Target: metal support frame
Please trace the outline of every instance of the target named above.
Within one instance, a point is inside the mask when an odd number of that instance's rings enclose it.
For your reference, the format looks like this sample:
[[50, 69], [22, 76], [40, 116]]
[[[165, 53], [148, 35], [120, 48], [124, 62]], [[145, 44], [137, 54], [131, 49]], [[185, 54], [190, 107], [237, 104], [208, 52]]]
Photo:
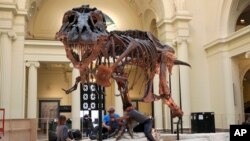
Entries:
[[99, 131], [98, 132], [98, 136], [97, 140], [100, 141], [102, 141], [102, 94], [104, 99], [104, 94], [102, 90], [102, 87], [98, 85], [97, 88], [96, 93], [98, 96], [98, 119], [99, 117], [98, 123]]
[[[178, 125], [176, 125], [177, 131], [176, 130], [177, 136], [177, 140], [179, 140], [179, 133], [180, 133], [179, 131], [181, 130], [181, 133], [183, 133], [183, 124], [182, 117], [177, 119], [179, 120], [175, 123], [173, 122], [172, 113], [170, 110], [170, 114], [171, 130], [171, 134], [175, 133], [174, 132], [173, 125], [176, 124]], [[182, 109], [182, 96], [181, 89], [181, 85], [180, 81], [181, 79], [180, 70], [179, 73], [179, 97], [180, 105], [180, 109]], [[169, 75], [169, 83], [170, 93], [171, 91], [171, 75]], [[179, 127], [180, 125], [180, 128]]]

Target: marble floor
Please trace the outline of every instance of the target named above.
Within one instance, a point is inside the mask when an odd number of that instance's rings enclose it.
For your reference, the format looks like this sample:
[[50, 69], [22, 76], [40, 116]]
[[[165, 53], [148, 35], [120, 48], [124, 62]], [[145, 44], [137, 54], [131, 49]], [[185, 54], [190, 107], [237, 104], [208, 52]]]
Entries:
[[[179, 134], [179, 141], [229, 141], [229, 132], [219, 132], [217, 133], [204, 133], [186, 134]], [[143, 133], [134, 133], [134, 138], [132, 139], [129, 135], [125, 133], [124, 136], [118, 141], [128, 141], [126, 140], [135, 141], [147, 141]], [[159, 134], [160, 138], [158, 141], [177, 141], [177, 134], [173, 134], [161, 133]], [[36, 141], [48, 141], [48, 139], [44, 133], [41, 138]], [[81, 140], [76, 140], [79, 141], [95, 141], [83, 136], [83, 139]], [[110, 138], [109, 139], [105, 139], [102, 141], [115, 141], [115, 138]]]
[[[229, 141], [229, 133], [227, 132], [223, 132], [221, 133], [205, 133], [187, 134], [180, 134], [179, 139], [178, 141]], [[147, 141], [147, 140], [144, 136], [144, 135], [140, 133], [141, 134], [135, 134], [135, 136], [132, 140], [128, 135], [126, 135], [121, 139], [118, 141], [128, 141], [126, 140], [135, 141]], [[177, 135], [175, 134], [160, 134], [160, 140], [158, 141], [177, 141]], [[112, 139], [106, 139], [102, 141], [115, 141], [115, 138], [110, 138]], [[93, 141], [91, 140], [86, 138], [82, 140], [80, 141]]]

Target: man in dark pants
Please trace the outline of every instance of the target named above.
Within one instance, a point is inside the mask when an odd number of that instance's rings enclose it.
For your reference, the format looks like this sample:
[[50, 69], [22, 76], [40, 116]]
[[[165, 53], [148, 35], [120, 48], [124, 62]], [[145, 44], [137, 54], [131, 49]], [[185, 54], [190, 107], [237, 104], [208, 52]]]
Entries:
[[153, 136], [151, 131], [152, 131], [153, 122], [151, 118], [150, 118], [144, 114], [136, 110], [135, 109], [132, 105], [133, 104], [129, 103], [123, 106], [123, 110], [124, 110], [126, 114], [120, 118], [118, 119], [122, 120], [126, 119], [125, 120], [129, 118], [138, 122], [139, 122], [139, 125], [136, 126], [143, 127], [143, 131], [145, 135], [149, 141], [155, 141], [154, 137]]
[[86, 132], [86, 137], [90, 137], [88, 136], [90, 135], [92, 130], [93, 130], [93, 126], [92, 119], [88, 116], [90, 115], [84, 115], [83, 120], [83, 131]]

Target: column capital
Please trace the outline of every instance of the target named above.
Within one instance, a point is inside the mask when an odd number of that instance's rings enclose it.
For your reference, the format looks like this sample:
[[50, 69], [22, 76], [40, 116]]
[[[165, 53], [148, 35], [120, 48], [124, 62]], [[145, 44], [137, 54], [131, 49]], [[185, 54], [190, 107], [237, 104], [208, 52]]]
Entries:
[[7, 32], [9, 38], [13, 40], [15, 40], [17, 37], [17, 35], [15, 31], [12, 30]]
[[9, 31], [0, 31], [0, 36], [5, 34], [6, 35], [11, 39], [14, 40], [17, 38], [17, 35], [15, 31], [11, 30]]
[[189, 15], [189, 13], [186, 6], [186, 0], [174, 0], [174, 5], [176, 13], [176, 15]]
[[1, 31], [0, 32], [0, 36], [3, 35], [8, 35], [8, 32], [3, 30]]
[[70, 63], [69, 66], [70, 68], [74, 68], [74, 67], [73, 63]]
[[172, 41], [172, 45], [176, 47], [177, 46], [182, 44], [185, 43], [187, 44], [188, 43], [188, 39], [186, 38], [176, 37], [178, 38], [176, 38]]
[[33, 66], [37, 68], [40, 67], [40, 63], [37, 61], [29, 61], [25, 63], [25, 66], [29, 67]]

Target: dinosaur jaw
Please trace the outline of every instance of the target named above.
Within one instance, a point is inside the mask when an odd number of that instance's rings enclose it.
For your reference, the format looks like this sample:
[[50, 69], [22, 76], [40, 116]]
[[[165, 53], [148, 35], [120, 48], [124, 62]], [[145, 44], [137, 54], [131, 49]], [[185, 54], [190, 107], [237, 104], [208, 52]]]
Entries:
[[92, 44], [64, 44], [67, 57], [72, 62], [74, 66], [75, 67], [79, 69], [88, 67], [89, 64], [89, 60], [88, 63], [85, 61], [91, 59], [91, 61], [95, 59], [96, 58], [91, 58], [91, 54], [92, 54], [95, 46], [94, 43]]

